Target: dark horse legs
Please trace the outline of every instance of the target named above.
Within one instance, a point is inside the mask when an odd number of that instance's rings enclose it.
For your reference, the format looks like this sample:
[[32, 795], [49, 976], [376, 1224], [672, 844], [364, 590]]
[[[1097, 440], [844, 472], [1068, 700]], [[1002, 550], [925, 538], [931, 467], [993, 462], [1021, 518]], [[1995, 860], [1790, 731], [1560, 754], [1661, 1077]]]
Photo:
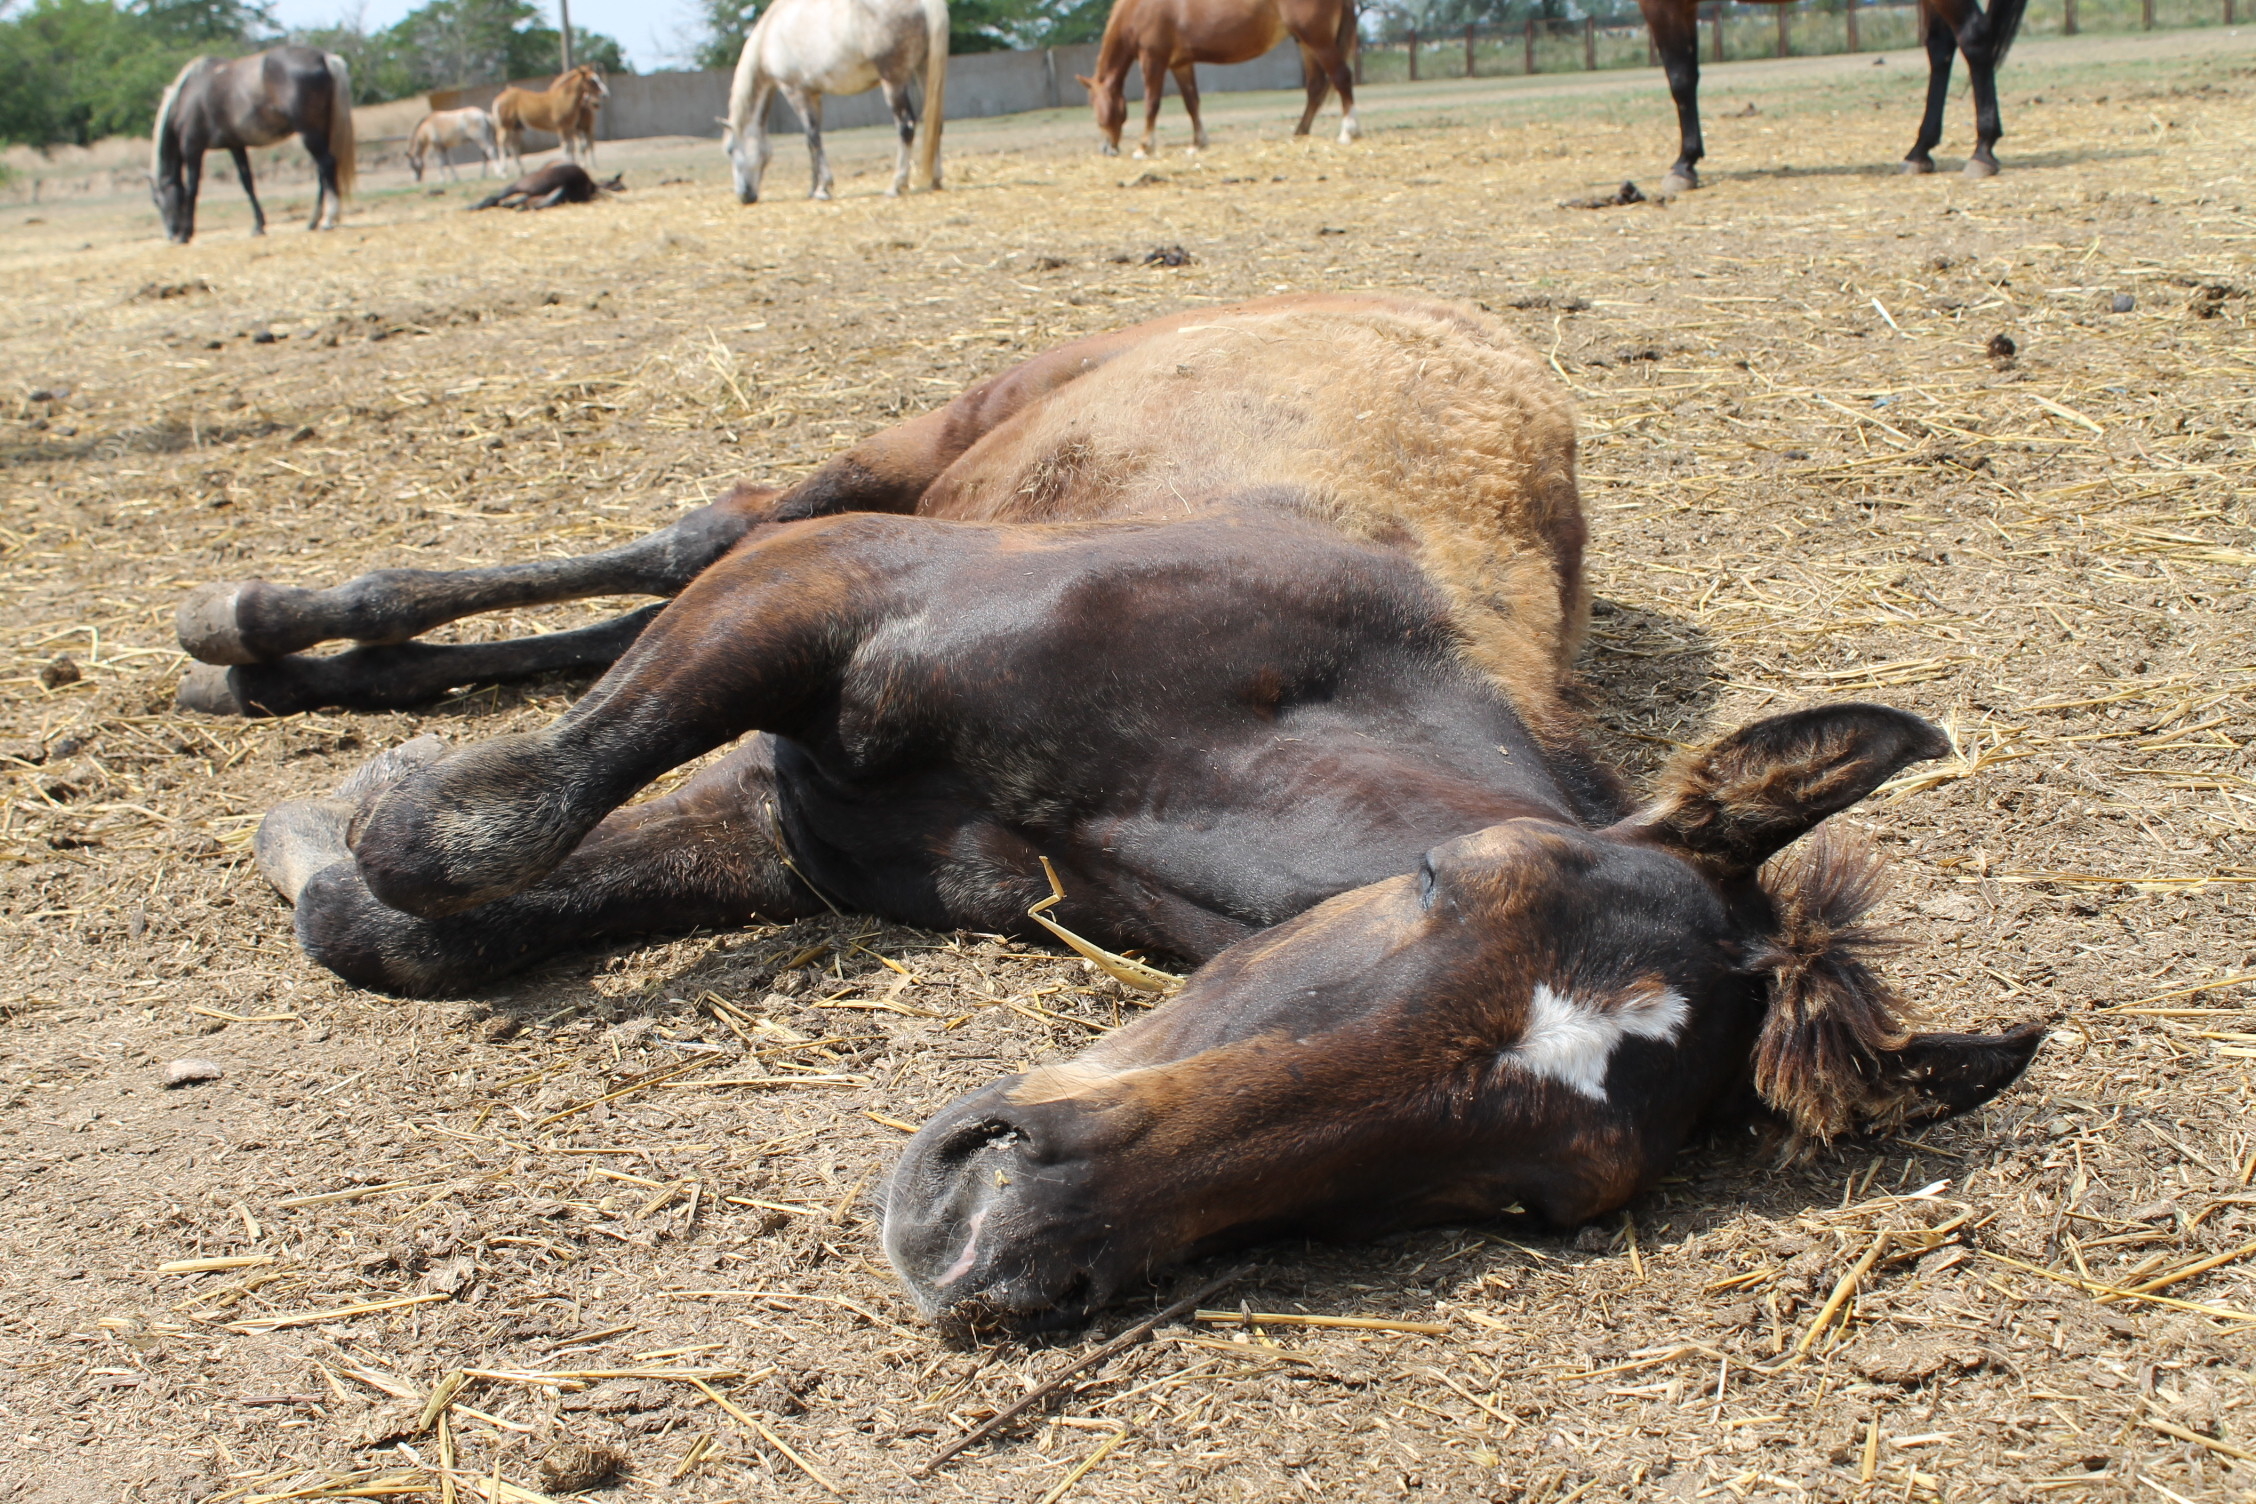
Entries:
[[[1976, 106], [1977, 144], [1964, 169], [1968, 177], [1992, 177], [1999, 170], [1993, 147], [2002, 134], [1994, 75], [2019, 25], [2026, 0], [1992, 0], [1986, 13], [1976, 0], [1922, 0], [1919, 11], [1924, 45], [1930, 60], [1929, 88], [1921, 127], [1903, 168], [1910, 173], [1934, 172], [1931, 151], [1940, 139], [1954, 51], [1965, 53]], [[1698, 0], [1638, 0], [1677, 107], [1681, 153], [1660, 186], [1665, 195], [1698, 188], [1697, 165], [1705, 154], [1698, 108]]]
[[[253, 212], [254, 222], [253, 235], [265, 234], [266, 222], [262, 207], [256, 193], [251, 166], [246, 148], [239, 145], [228, 148]], [[317, 200], [316, 212], [318, 217], [319, 204]]]
[[1927, 0], [1920, 8], [1924, 44], [1930, 60], [1930, 77], [1925, 110], [1915, 142], [1903, 165], [1906, 173], [1931, 173], [1936, 169], [1930, 153], [1941, 137], [1954, 51], [1965, 53], [1976, 110], [1977, 145], [1963, 169], [1967, 177], [1990, 177], [1999, 171], [1993, 147], [2002, 134], [1994, 72], [2011, 34], [2000, 35], [2004, 5], [1993, 5], [1993, 14], [1986, 14], [1971, 0]]
[[403, 995], [458, 994], [567, 949], [611, 936], [739, 925], [753, 914], [785, 920], [821, 912], [821, 900], [791, 873], [776, 830], [771, 742], [757, 735], [670, 794], [611, 813], [544, 881], [458, 916], [426, 919], [386, 906], [370, 894], [346, 842], [347, 829], [356, 814], [398, 782], [440, 757], [445, 749], [436, 737], [422, 737], [378, 756], [331, 797], [283, 803], [261, 823], [255, 847], [261, 871], [296, 909], [295, 928], [306, 953], [355, 985]]

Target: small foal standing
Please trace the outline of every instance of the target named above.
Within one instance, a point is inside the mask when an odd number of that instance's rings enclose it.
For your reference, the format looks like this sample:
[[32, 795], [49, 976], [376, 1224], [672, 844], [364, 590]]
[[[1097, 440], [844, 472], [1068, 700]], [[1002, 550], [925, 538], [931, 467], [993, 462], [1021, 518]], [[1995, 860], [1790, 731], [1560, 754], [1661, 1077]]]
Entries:
[[1089, 93], [1107, 156], [1116, 155], [1127, 114], [1126, 78], [1131, 65], [1141, 62], [1146, 115], [1143, 139], [1133, 155], [1144, 158], [1152, 152], [1166, 77], [1172, 72], [1192, 125], [1195, 151], [1209, 144], [1200, 117], [1195, 64], [1237, 64], [1261, 57], [1289, 35], [1300, 44], [1308, 101], [1294, 134], [1305, 136], [1330, 90], [1338, 89], [1344, 111], [1338, 141], [1348, 143], [1361, 135], [1354, 100], [1353, 60], [1358, 39], [1356, 10], [1352, 0], [1115, 0], [1100, 46], [1095, 76], [1076, 76]]
[[151, 191], [170, 240], [185, 244], [192, 238], [204, 153], [220, 147], [230, 152], [254, 214], [254, 236], [265, 233], [265, 217], [256, 193], [247, 151], [298, 134], [316, 166], [319, 187], [309, 229], [336, 227], [344, 195], [356, 182], [356, 154], [349, 69], [340, 56], [293, 44], [231, 60], [198, 57], [185, 66], [161, 98], [153, 131]]
[[509, 158], [520, 175], [524, 173], [523, 134], [528, 129], [549, 131], [557, 136], [566, 158], [574, 162], [594, 162], [594, 122], [602, 101], [610, 96], [600, 70], [590, 64], [581, 64], [557, 76], [544, 92], [506, 87], [494, 101], [492, 112], [501, 153]]
[[[1963, 169], [1968, 178], [1987, 178], [1999, 172], [1993, 145], [2003, 136], [1995, 80], [2021, 22], [2027, 0], [1992, 0], [1986, 12], [1978, 0], [1918, 0], [1918, 26], [1930, 63], [1929, 88], [1921, 125], [1902, 171], [1919, 174], [1935, 172], [1931, 151], [1940, 140], [1954, 52], [1964, 52], [1976, 108], [1977, 146]], [[1698, 34], [1700, 0], [1638, 0], [1660, 58], [1680, 120], [1680, 155], [1660, 186], [1664, 195], [1698, 189], [1697, 164], [1705, 154], [1697, 101], [1699, 75]], [[1757, 0], [1761, 3], [1789, 3], [1793, 0]]]
[[731, 161], [737, 195], [745, 205], [757, 202], [771, 153], [766, 119], [772, 94], [780, 90], [800, 117], [810, 151], [813, 199], [829, 200], [834, 180], [821, 139], [822, 98], [881, 87], [899, 132], [895, 174], [887, 196], [898, 196], [909, 184], [912, 146], [918, 142], [919, 113], [909, 87], [921, 69], [925, 79], [921, 144], [916, 149], [916, 167], [934, 192], [943, 187], [940, 160], [950, 28], [947, 0], [775, 0], [756, 22], [743, 47], [734, 73], [723, 145]]
[[431, 112], [415, 127], [406, 153], [416, 182], [423, 180], [427, 156], [437, 151], [439, 163], [451, 182], [458, 177], [450, 158], [451, 150], [464, 145], [475, 146], [481, 155], [481, 177], [487, 176], [498, 154], [493, 120], [486, 110], [472, 105], [461, 109]]

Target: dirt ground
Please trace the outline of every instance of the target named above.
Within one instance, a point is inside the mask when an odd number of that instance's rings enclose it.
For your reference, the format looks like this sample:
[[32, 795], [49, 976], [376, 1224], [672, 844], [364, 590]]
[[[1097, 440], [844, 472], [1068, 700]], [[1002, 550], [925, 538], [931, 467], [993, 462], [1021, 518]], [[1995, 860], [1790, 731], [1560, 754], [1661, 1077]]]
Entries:
[[[215, 178], [197, 244], [171, 249], [132, 197], [0, 211], [11, 319], [0, 339], [0, 749], [10, 786], [1, 827], [0, 1500], [536, 1498], [552, 1447], [588, 1442], [626, 1459], [599, 1498], [1282, 1499], [2256, 1500], [2256, 1126], [2256, 847], [2252, 622], [2256, 35], [2029, 44], [2008, 65], [2005, 177], [1900, 179], [1921, 75], [1904, 54], [1713, 70], [1710, 187], [1662, 206], [1561, 208], [1666, 165], [1669, 111], [1655, 75], [1374, 90], [1366, 143], [1292, 142], [1277, 97], [1219, 100], [1216, 148], [1190, 160], [1172, 104], [1159, 160], [1099, 160], [1079, 116], [957, 126], [947, 194], [884, 200], [880, 139], [843, 133], [841, 199], [804, 202], [801, 149], [781, 144], [771, 202], [739, 208], [710, 143], [611, 149], [625, 199], [536, 216], [477, 215], [378, 173], [339, 233], [247, 240], [236, 190]], [[1087, 1041], [1130, 1005], [1046, 949], [845, 919], [576, 955], [475, 999], [407, 1004], [350, 990], [307, 965], [247, 856], [258, 815], [419, 731], [471, 738], [540, 724], [583, 686], [474, 687], [422, 713], [232, 722], [175, 714], [171, 610], [192, 583], [243, 576], [321, 584], [376, 565], [446, 566], [588, 550], [663, 523], [738, 476], [783, 477], [1051, 342], [1188, 305], [1289, 289], [1371, 287], [1479, 301], [1545, 352], [1580, 404], [1599, 613], [1585, 670], [1600, 741], [1639, 777], [1679, 742], [1830, 695], [1881, 698], [1947, 722], [1961, 747], [1854, 813], [1896, 861], [1894, 978], [1943, 1025], [2054, 1024], [2027, 1082], [1966, 1121], [1781, 1167], [1752, 1144], [1704, 1142], [1628, 1214], [1578, 1232], [1511, 1219], [1357, 1246], [1267, 1246], [1218, 1307], [1420, 1323], [1426, 1331], [1179, 1322], [925, 1479], [930, 1453], [1218, 1264], [1063, 1339], [958, 1352], [918, 1326], [876, 1251], [873, 1194], [907, 1129], [954, 1094]], [[592, 603], [464, 626], [481, 634], [593, 619]], [[223, 1074], [167, 1090], [184, 1058]]]

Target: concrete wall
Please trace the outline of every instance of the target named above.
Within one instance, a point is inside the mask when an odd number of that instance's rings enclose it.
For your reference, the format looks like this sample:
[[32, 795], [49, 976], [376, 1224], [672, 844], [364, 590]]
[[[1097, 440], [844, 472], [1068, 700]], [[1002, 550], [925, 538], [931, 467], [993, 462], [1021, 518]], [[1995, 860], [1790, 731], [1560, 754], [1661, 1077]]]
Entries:
[[[1088, 95], [1075, 76], [1093, 71], [1097, 48], [1095, 43], [1035, 51], [966, 54], [950, 58], [945, 113], [947, 119], [974, 118], [1061, 107], [1087, 108]], [[720, 136], [719, 118], [727, 115], [731, 71], [709, 71], [612, 76], [608, 81], [612, 96], [597, 118], [599, 141], [659, 136]], [[1200, 66], [1197, 76], [1201, 93], [1301, 88], [1303, 75], [1297, 44], [1288, 40], [1257, 60], [1230, 66]], [[824, 128], [837, 129], [884, 124], [891, 120], [880, 89], [858, 95], [825, 97], [822, 106]], [[483, 85], [465, 89], [433, 91], [428, 98], [432, 110], [491, 105], [502, 85]], [[797, 133], [796, 116], [778, 94], [768, 114], [771, 132]], [[550, 150], [555, 141], [544, 133], [527, 132], [527, 150]], [[1127, 90], [1130, 100], [1143, 99], [1140, 74], [1131, 69]], [[549, 79], [517, 81], [519, 87], [545, 88]]]

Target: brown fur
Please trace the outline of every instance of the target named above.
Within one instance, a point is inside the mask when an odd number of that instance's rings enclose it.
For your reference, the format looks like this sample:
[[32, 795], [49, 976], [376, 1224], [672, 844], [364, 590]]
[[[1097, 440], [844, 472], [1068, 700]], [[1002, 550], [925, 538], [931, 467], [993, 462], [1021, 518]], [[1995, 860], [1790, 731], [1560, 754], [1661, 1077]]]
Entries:
[[1901, 1050], [1910, 1039], [1906, 1006], [1869, 964], [1877, 954], [1899, 942], [1888, 932], [1861, 922], [1886, 890], [1885, 864], [1863, 841], [1822, 828], [1803, 847], [1776, 860], [1762, 877], [1776, 914], [1776, 932], [1767, 947], [1750, 958], [1752, 966], [1769, 973], [1770, 1005], [1754, 1053], [1754, 1086], [1767, 1103], [1787, 1115], [1800, 1139], [1825, 1142], [1846, 1131], [1883, 1131], [1899, 1125], [1916, 1105], [1916, 1095], [1887, 1077], [1878, 1052]]
[[1263, 56], [1289, 34], [1301, 45], [1308, 102], [1294, 134], [1306, 135], [1329, 90], [1338, 89], [1343, 106], [1342, 143], [1358, 137], [1352, 65], [1356, 41], [1355, 7], [1350, 0], [1115, 0], [1101, 41], [1095, 75], [1077, 77], [1088, 91], [1108, 156], [1117, 152], [1126, 117], [1125, 80], [1131, 67], [1140, 65], [1145, 89], [1146, 121], [1138, 158], [1151, 154], [1166, 77], [1172, 72], [1193, 128], [1195, 148], [1208, 144], [1200, 120], [1195, 64], [1238, 64]]

